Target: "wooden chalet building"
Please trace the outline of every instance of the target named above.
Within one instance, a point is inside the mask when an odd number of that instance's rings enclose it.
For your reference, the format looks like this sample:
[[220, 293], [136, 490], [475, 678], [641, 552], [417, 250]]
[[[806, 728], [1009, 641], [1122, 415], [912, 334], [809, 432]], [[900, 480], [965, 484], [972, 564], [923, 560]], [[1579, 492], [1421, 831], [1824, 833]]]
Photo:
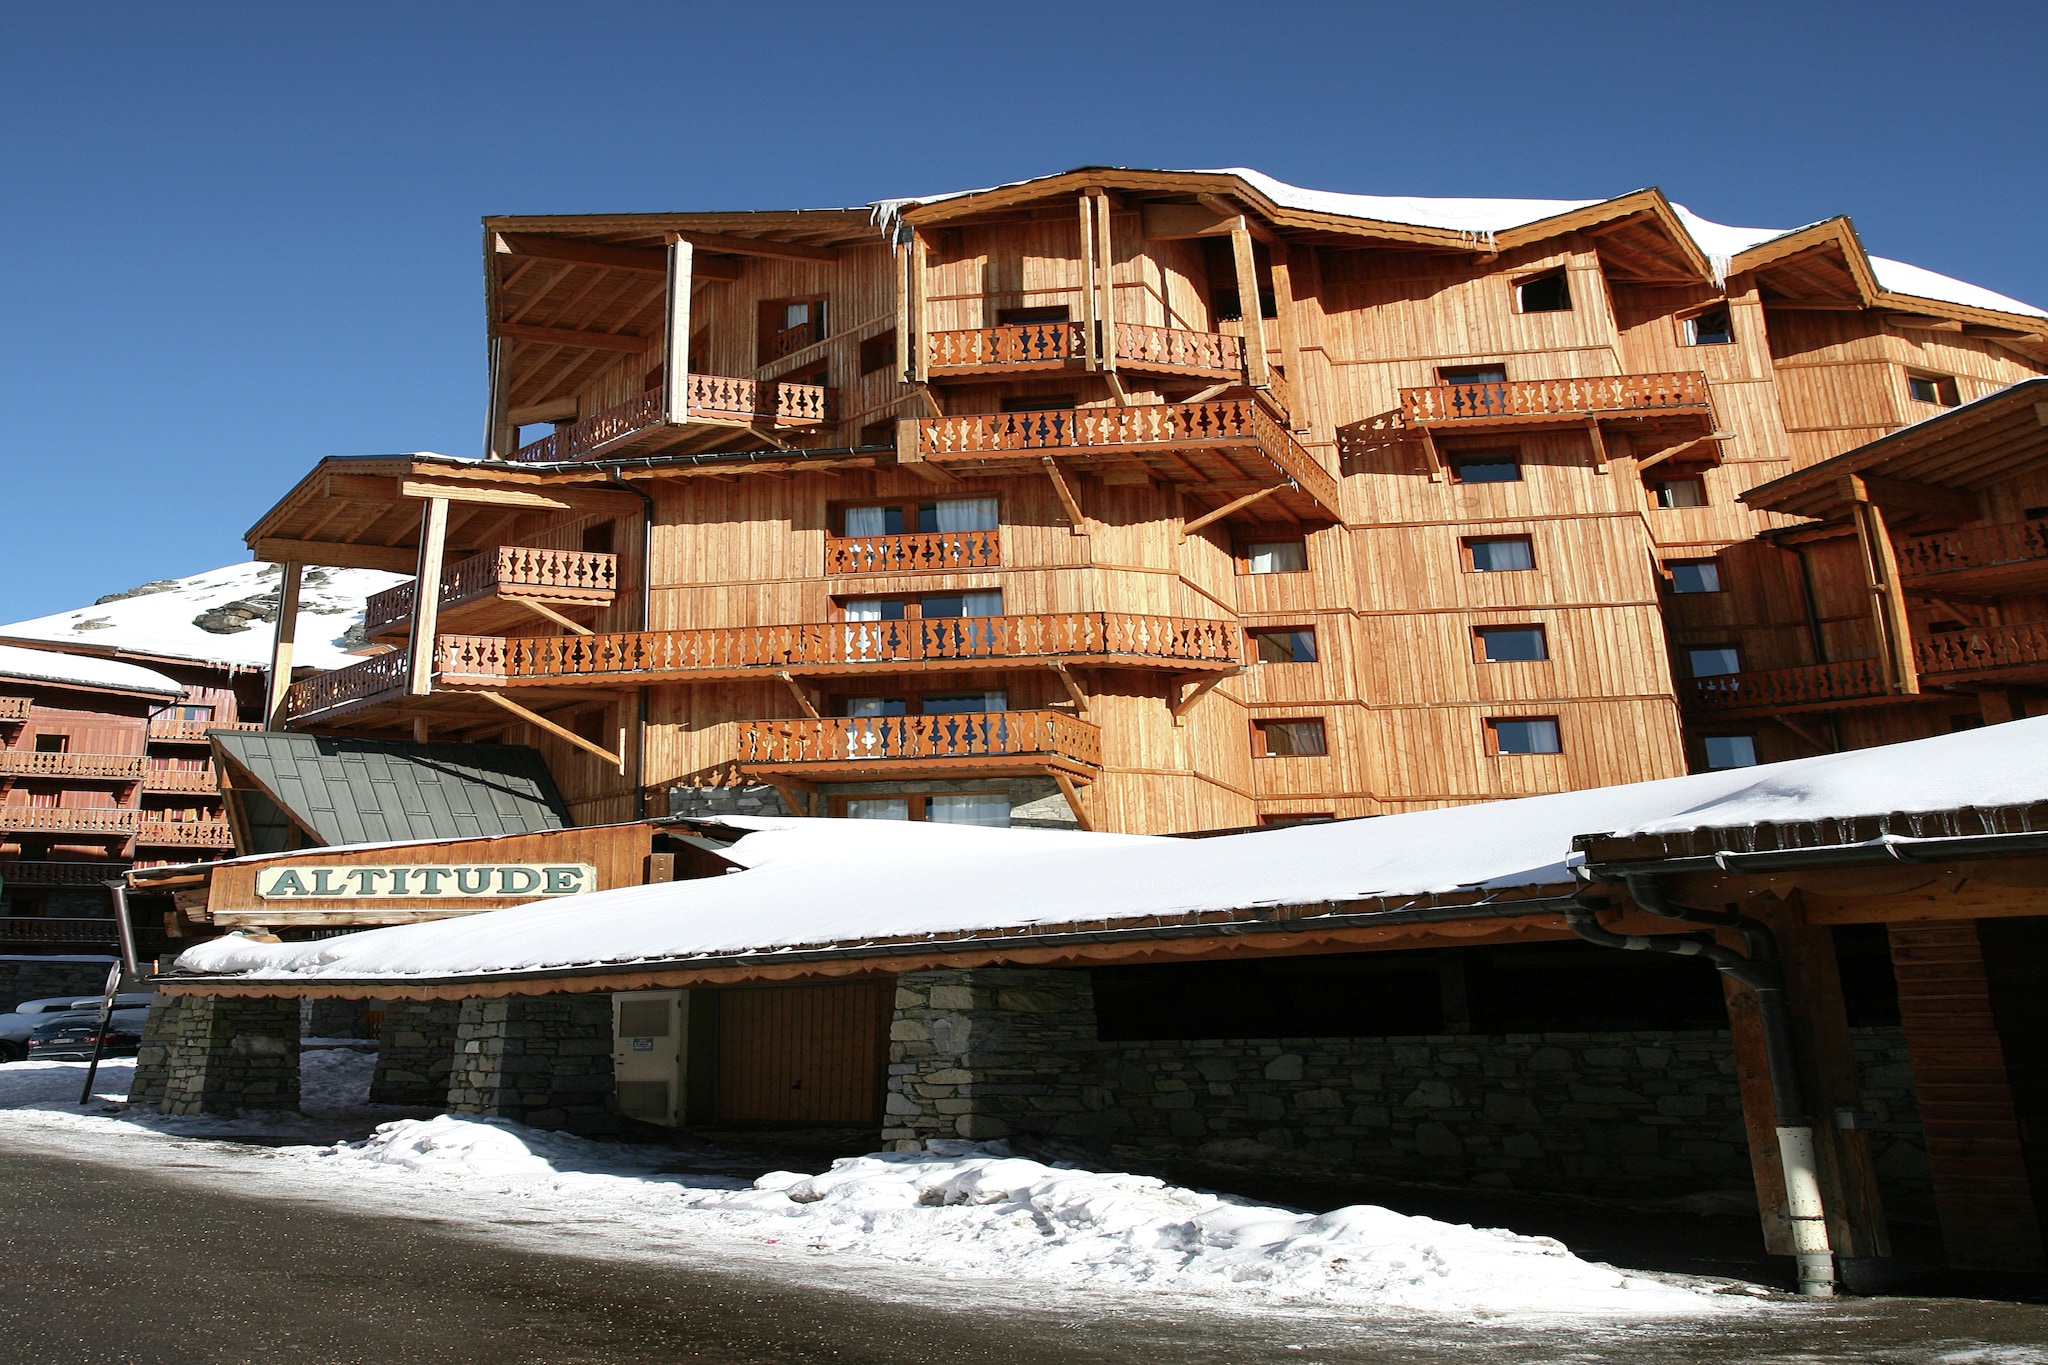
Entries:
[[[486, 459], [409, 456], [322, 460], [249, 531], [256, 557], [287, 565], [374, 567], [417, 577], [371, 600], [366, 629], [390, 651], [271, 692], [274, 725], [317, 732], [539, 745], [578, 825], [749, 809], [1167, 833], [1395, 811], [1611, 784], [1924, 732], [2002, 704], [1905, 685], [1905, 650], [1859, 637], [1905, 611], [1924, 640], [1991, 622], [1961, 587], [1902, 608], [1872, 584], [1918, 591], [1912, 549], [1857, 565], [1854, 546], [1965, 525], [1959, 500], [1907, 521], [1908, 474], [1863, 474], [1855, 541], [1823, 461], [2048, 370], [2048, 314], [1865, 252], [1845, 218], [1783, 235], [1717, 227], [1646, 190], [1599, 203], [1395, 200], [1302, 191], [1248, 171], [1179, 173], [1093, 168], [973, 193], [848, 210], [488, 218], [483, 239], [492, 382]], [[1798, 717], [1845, 669], [1905, 701], [1831, 724]], [[1995, 523], [2039, 512], [2017, 491], [1980, 504]]]

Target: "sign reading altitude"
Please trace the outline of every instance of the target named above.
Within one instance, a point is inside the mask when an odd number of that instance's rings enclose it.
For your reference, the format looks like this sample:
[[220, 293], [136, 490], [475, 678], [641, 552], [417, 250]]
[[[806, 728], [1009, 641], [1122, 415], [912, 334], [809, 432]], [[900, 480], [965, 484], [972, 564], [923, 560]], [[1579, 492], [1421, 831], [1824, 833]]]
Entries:
[[561, 864], [504, 864], [405, 866], [345, 865], [300, 865], [259, 870], [255, 881], [256, 896], [266, 900], [324, 899], [350, 900], [551, 897], [580, 894], [597, 889], [597, 869], [588, 863]]

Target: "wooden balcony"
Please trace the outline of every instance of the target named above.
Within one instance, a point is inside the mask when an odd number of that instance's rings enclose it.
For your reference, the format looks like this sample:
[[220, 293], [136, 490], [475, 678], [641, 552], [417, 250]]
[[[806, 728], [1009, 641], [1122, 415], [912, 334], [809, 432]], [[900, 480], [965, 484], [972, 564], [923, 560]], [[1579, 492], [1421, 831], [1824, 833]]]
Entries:
[[245, 731], [258, 731], [263, 727], [257, 722], [234, 722], [211, 720], [187, 720], [164, 717], [150, 720], [148, 731], [148, 739], [155, 742], [206, 743], [210, 732], [216, 730]]
[[20, 724], [28, 719], [33, 703], [31, 698], [0, 696], [0, 724]]
[[751, 775], [833, 781], [870, 777], [931, 778], [966, 775], [1013, 775], [1053, 771], [1091, 778], [1101, 765], [1101, 735], [1098, 727], [1059, 711], [1021, 711], [946, 715], [746, 721], [738, 727], [738, 765]]
[[1106, 474], [1133, 470], [1165, 483], [1182, 485], [1227, 505], [1245, 494], [1273, 490], [1247, 510], [1247, 516], [1276, 512], [1289, 521], [1333, 519], [1339, 515], [1338, 483], [1259, 402], [1251, 399], [1226, 399], [1201, 403], [1124, 406], [930, 418], [919, 421], [916, 459], [965, 473], [1042, 474], [1049, 458], [1064, 470]]
[[1610, 417], [1649, 417], [1690, 412], [1710, 417], [1708, 380], [1698, 371], [1403, 388], [1400, 392], [1401, 414], [1408, 427], [1494, 427], [1572, 423]]
[[2013, 684], [2048, 681], [2048, 623], [2025, 623], [2007, 626], [1974, 628], [1918, 638], [1914, 641], [1915, 666], [1924, 679], [1945, 684], [1975, 680], [1995, 680]]
[[191, 847], [211, 849], [232, 849], [234, 845], [230, 825], [224, 821], [176, 821], [144, 818], [138, 822], [137, 841], [139, 845], [166, 847]]
[[0, 751], [0, 777], [27, 777], [130, 782], [140, 779], [144, 772], [144, 758], [140, 755], [111, 755], [7, 749]]
[[110, 945], [118, 942], [118, 931], [114, 918], [20, 916], [0, 917], [0, 942], [13, 944], [62, 945]]
[[1909, 585], [1954, 593], [1992, 593], [2038, 592], [2048, 587], [2048, 520], [2036, 519], [1921, 535], [1894, 537], [1894, 547], [1902, 581]]
[[291, 724], [318, 716], [331, 716], [375, 702], [391, 699], [402, 693], [408, 682], [410, 650], [400, 649], [367, 658], [361, 662], [296, 682], [287, 691], [284, 719]]
[[835, 418], [833, 396], [830, 390], [815, 385], [693, 374], [688, 377], [685, 422], [671, 423], [666, 420], [664, 395], [659, 389], [577, 422], [516, 450], [511, 459], [528, 462], [565, 462], [630, 452], [639, 455], [700, 449], [730, 436], [735, 429], [785, 430], [819, 426]]
[[[609, 605], [616, 597], [617, 557], [611, 554], [519, 547], [502, 547], [473, 555], [445, 568], [440, 598], [442, 623], [484, 632], [533, 621], [533, 615], [522, 603], [574, 608]], [[370, 597], [366, 603], [365, 632], [372, 637], [402, 632], [408, 627], [413, 612], [416, 584], [407, 581]]]
[[0, 861], [0, 885], [26, 887], [98, 887], [110, 880], [118, 880], [130, 869], [131, 863], [111, 861], [68, 861], [7, 859]]
[[860, 537], [826, 537], [824, 565], [826, 575], [896, 573], [939, 573], [999, 567], [1002, 561], [1001, 531], [986, 531], [922, 533]]
[[[934, 378], [1031, 373], [1083, 369], [1084, 322], [1053, 321], [934, 332], [929, 335], [928, 368]], [[1245, 381], [1244, 341], [1238, 336], [1117, 322], [1113, 326], [1116, 367], [1120, 370], [1194, 378], [1214, 382]]]
[[216, 773], [210, 769], [185, 769], [151, 766], [145, 770], [142, 780], [143, 790], [147, 792], [204, 795], [210, 796], [217, 795], [219, 790]]
[[123, 841], [136, 833], [141, 814], [133, 808], [99, 807], [61, 807], [0, 804], [0, 831], [70, 836], [81, 839]]
[[1846, 706], [1883, 703], [1892, 699], [1881, 660], [1868, 659], [1731, 674], [1686, 680], [1681, 693], [1690, 711], [1718, 715], [1750, 715], [1840, 709]]

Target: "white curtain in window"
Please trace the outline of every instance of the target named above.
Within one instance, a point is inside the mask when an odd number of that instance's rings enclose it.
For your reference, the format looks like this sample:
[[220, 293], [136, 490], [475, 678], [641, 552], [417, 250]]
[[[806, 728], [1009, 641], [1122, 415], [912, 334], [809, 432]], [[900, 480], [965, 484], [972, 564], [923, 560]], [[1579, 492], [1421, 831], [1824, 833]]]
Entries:
[[938, 532], [987, 531], [997, 529], [997, 499], [990, 497], [983, 498], [938, 501], [936, 508]]
[[1000, 591], [962, 593], [961, 615], [965, 617], [980, 617], [999, 616], [1003, 614], [1002, 595]]
[[1250, 570], [1253, 574], [1265, 574], [1302, 571], [1306, 569], [1305, 546], [1298, 542], [1273, 542], [1255, 544], [1249, 547], [1248, 555]]
[[[850, 507], [845, 510], [845, 532], [848, 537], [880, 536], [886, 534], [886, 516], [888, 508], [880, 506]], [[941, 519], [943, 523], [943, 509], [946, 504], [941, 504]]]
[[849, 800], [846, 807], [847, 818], [909, 821], [909, 801], [903, 798], [862, 798]]
[[857, 599], [844, 602], [845, 619], [849, 621], [878, 621], [882, 619], [882, 599]]
[[927, 819], [932, 822], [997, 827], [1007, 827], [1010, 823], [1010, 800], [1006, 795], [987, 793], [933, 795], [927, 802]]

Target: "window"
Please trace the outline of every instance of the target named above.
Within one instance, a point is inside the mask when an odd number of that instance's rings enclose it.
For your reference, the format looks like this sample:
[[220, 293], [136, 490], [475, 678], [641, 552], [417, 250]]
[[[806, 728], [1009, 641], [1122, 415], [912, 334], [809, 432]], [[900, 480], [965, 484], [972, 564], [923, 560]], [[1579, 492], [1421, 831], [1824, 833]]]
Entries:
[[583, 552], [597, 554], [610, 554], [614, 552], [614, 523], [609, 520], [584, 528], [581, 537], [581, 548]]
[[1520, 282], [1517, 286], [1517, 299], [1519, 311], [1523, 313], [1536, 313], [1570, 311], [1572, 306], [1566, 274], [1560, 270]]
[[1711, 560], [1673, 562], [1669, 566], [1672, 592], [1680, 594], [1705, 593], [1717, 593], [1721, 591], [1721, 585], [1718, 564]]
[[1255, 575], [1297, 572], [1304, 572], [1308, 569], [1305, 540], [1254, 542], [1247, 544], [1244, 551], [1244, 572]]
[[1263, 827], [1279, 827], [1295, 825], [1327, 823], [1335, 821], [1335, 814], [1327, 812], [1271, 812], [1259, 814], [1258, 824]]
[[845, 817], [853, 819], [874, 819], [907, 821], [911, 819], [909, 799], [904, 798], [855, 798], [846, 800]]
[[845, 537], [867, 537], [902, 534], [912, 530], [921, 533], [992, 531], [998, 528], [997, 499], [989, 497], [847, 506], [839, 510], [839, 524]]
[[1742, 672], [1740, 652], [1736, 646], [1717, 646], [1692, 647], [1686, 650], [1690, 674], [1694, 678], [1706, 678], [1732, 675]]
[[1718, 305], [1695, 314], [1683, 320], [1683, 331], [1685, 344], [1693, 346], [1724, 345], [1731, 344], [1733, 340], [1731, 316], [1727, 305]]
[[1078, 404], [1078, 395], [1069, 393], [1007, 398], [1000, 400], [1000, 411], [1006, 413], [1058, 412], [1075, 409]]
[[1500, 662], [1544, 661], [1548, 659], [1546, 633], [1541, 625], [1480, 627], [1475, 629], [1479, 662]]
[[1504, 384], [1507, 380], [1505, 365], [1482, 365], [1478, 366], [1440, 367], [1437, 372], [1440, 384], [1454, 386]]
[[1253, 722], [1253, 752], [1256, 757], [1290, 756], [1324, 756], [1328, 753], [1324, 725], [1322, 719], [1295, 719], [1291, 720], [1262, 720]]
[[214, 719], [215, 709], [210, 705], [177, 704], [170, 707], [163, 714], [171, 719], [183, 721], [209, 721]]
[[998, 325], [1018, 325], [1038, 323], [1067, 322], [1071, 320], [1070, 309], [1067, 305], [1052, 305], [999, 309], [997, 315]]
[[897, 357], [897, 335], [894, 328], [859, 342], [858, 355], [859, 373], [863, 376], [893, 365]]
[[895, 696], [846, 697], [839, 708], [847, 718], [879, 718], [912, 715], [969, 714], [997, 713], [1008, 709], [1006, 692], [1002, 691]]
[[1489, 752], [1498, 755], [1556, 754], [1562, 751], [1557, 721], [1553, 718], [1491, 718], [1486, 721]]
[[876, 797], [843, 797], [832, 800], [835, 812], [844, 818], [916, 821], [998, 827], [1009, 827], [1011, 804], [1008, 795], [1000, 792], [917, 794]]
[[1657, 481], [1654, 486], [1657, 504], [1660, 509], [1694, 508], [1707, 506], [1707, 501], [1703, 481], [1697, 478], [1682, 478]]
[[1934, 375], [1920, 375], [1908, 374], [1909, 395], [1914, 401], [1946, 407], [1958, 406], [1959, 396], [1956, 381], [1953, 377]]
[[1753, 735], [1745, 734], [1735, 735], [1708, 735], [1702, 740], [1708, 769], [1724, 769], [1754, 766], [1758, 763]]
[[1481, 573], [1531, 570], [1535, 567], [1531, 539], [1526, 536], [1469, 538], [1463, 541], [1468, 571]]
[[[1229, 286], [1211, 289], [1212, 322], [1242, 321], [1243, 313], [1240, 290]], [[1260, 312], [1261, 318], [1278, 318], [1277, 295], [1270, 289], [1262, 287], [1259, 291]]]
[[826, 301], [822, 298], [766, 301], [760, 305], [759, 364], [765, 364], [792, 354], [827, 338]]
[[1278, 629], [1255, 629], [1247, 632], [1253, 645], [1255, 661], [1260, 664], [1279, 663], [1314, 663], [1317, 659], [1315, 636], [1312, 628], [1282, 628]]
[[35, 736], [35, 753], [64, 753], [69, 751], [69, 736], [64, 734], [43, 733]]
[[913, 598], [859, 598], [842, 600], [841, 607], [846, 621], [861, 622], [942, 618], [989, 617], [1002, 615], [1002, 595], [999, 590], [945, 594], [930, 594]]
[[1517, 457], [1511, 453], [1452, 455], [1450, 462], [1453, 480], [1460, 483], [1500, 483], [1521, 481], [1521, 476]]

